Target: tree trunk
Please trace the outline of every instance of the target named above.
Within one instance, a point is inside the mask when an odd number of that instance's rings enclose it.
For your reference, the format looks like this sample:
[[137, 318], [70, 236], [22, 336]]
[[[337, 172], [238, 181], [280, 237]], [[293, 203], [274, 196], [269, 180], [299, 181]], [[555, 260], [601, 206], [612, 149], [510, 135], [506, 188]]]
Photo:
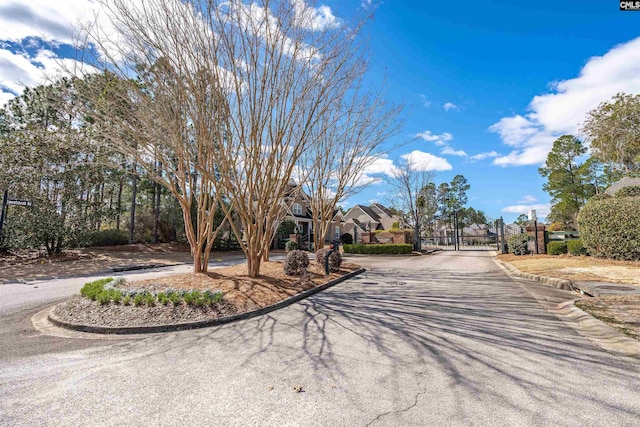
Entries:
[[137, 190], [137, 184], [138, 178], [135, 172], [135, 165], [132, 169], [134, 173], [132, 175], [132, 195], [130, 216], [129, 237], [129, 243], [132, 244], [134, 243], [135, 219], [136, 202]]
[[258, 277], [259, 275], [260, 268], [261, 262], [261, 257], [253, 253], [249, 255], [251, 256], [247, 256], [247, 269], [249, 277], [254, 278]]
[[[153, 235], [154, 243], [158, 243], [160, 239], [159, 238], [159, 230], [160, 214], [161, 192], [161, 188], [159, 183], [155, 183], [154, 187], [155, 191], [154, 206], [154, 224]], [[161, 166], [158, 162], [157, 173], [159, 176], [161, 172], [160, 168]]]
[[116, 207], [117, 211], [116, 222], [116, 229], [120, 229], [121, 220], [122, 204], [122, 200], [123, 184], [124, 180], [123, 177], [120, 177], [119, 182], [119, 186], [118, 190]]

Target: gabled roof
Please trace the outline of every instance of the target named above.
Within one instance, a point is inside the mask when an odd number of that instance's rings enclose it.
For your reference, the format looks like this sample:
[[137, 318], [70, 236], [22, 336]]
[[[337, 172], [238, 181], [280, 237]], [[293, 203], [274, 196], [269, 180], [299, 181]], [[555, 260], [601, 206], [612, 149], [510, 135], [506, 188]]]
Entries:
[[378, 216], [382, 216], [393, 217], [392, 213], [389, 209], [382, 205], [378, 203], [374, 203], [370, 205], [370, 208], [378, 214]]
[[614, 196], [616, 192], [624, 188], [634, 186], [640, 186], [640, 178], [624, 177], [621, 180], [615, 183], [606, 189], [605, 193], [610, 196]]

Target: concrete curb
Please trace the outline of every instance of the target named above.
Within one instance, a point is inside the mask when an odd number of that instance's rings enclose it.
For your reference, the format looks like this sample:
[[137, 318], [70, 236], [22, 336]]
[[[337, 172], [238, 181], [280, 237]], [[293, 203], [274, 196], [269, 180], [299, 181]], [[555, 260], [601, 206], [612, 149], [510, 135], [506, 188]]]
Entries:
[[565, 279], [552, 278], [550, 277], [527, 273], [521, 271], [509, 263], [504, 262], [494, 257], [493, 259], [497, 264], [501, 266], [505, 269], [510, 273], [517, 276], [525, 279], [534, 281], [552, 286], [560, 289], [574, 291], [579, 291], [572, 281]]
[[600, 347], [607, 351], [615, 354], [629, 357], [640, 358], [640, 342], [627, 336], [586, 312], [575, 306], [575, 302], [580, 300], [580, 298], [566, 301], [557, 305], [554, 309], [548, 310], [560, 317], [568, 325]]
[[201, 321], [149, 326], [123, 327], [106, 327], [77, 324], [64, 321], [53, 314], [53, 311], [49, 312], [48, 320], [55, 325], [64, 328], [77, 331], [101, 334], [142, 334], [168, 332], [200, 328], [220, 325], [236, 321], [243, 320], [263, 315], [276, 310], [283, 308], [308, 297], [314, 294], [325, 290], [348, 279], [363, 273], [367, 269], [362, 268], [335, 279], [320, 286], [307, 290], [272, 305], [255, 310], [234, 315]]

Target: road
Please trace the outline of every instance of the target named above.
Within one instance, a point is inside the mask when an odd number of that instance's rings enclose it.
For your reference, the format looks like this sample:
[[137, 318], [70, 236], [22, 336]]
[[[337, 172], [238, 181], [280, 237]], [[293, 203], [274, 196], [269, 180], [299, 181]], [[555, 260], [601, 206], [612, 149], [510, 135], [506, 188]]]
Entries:
[[[544, 285], [512, 280], [483, 252], [442, 252], [433, 256], [402, 258], [358, 258], [370, 268], [367, 273], [270, 315], [219, 327], [114, 341], [45, 337], [32, 329], [18, 340], [30, 342], [22, 353], [0, 350], [0, 425], [75, 425], [367, 426], [442, 425], [637, 425], [640, 418], [640, 372], [637, 361], [605, 352], [545, 309], [533, 295], [545, 295]], [[33, 314], [39, 307], [3, 309], [1, 326], [16, 321], [12, 316]], [[554, 291], [553, 298], [573, 298], [567, 291]], [[0, 337], [2, 348], [10, 344]]]

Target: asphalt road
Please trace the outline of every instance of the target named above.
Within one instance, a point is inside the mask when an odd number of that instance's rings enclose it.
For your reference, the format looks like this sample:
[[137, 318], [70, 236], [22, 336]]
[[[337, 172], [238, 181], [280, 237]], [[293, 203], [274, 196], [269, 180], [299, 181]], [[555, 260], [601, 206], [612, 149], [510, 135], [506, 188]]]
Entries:
[[[512, 280], [483, 252], [443, 252], [432, 256], [404, 258], [358, 258], [372, 268], [367, 273], [284, 309], [265, 316], [219, 327], [114, 341], [45, 337], [23, 323], [24, 334], [16, 338], [16, 328], [7, 324], [25, 319], [47, 301], [16, 304], [7, 309], [6, 293], [0, 285], [1, 327], [15, 343], [0, 337], [0, 424], [9, 426], [78, 425], [364, 426], [445, 425], [576, 425], [637, 425], [640, 421], [640, 372], [637, 359], [627, 359], [605, 352], [550, 313], [532, 295], [545, 295], [542, 285]], [[26, 351], [7, 351], [12, 344]], [[552, 298], [563, 298], [562, 292], [556, 291]]]

